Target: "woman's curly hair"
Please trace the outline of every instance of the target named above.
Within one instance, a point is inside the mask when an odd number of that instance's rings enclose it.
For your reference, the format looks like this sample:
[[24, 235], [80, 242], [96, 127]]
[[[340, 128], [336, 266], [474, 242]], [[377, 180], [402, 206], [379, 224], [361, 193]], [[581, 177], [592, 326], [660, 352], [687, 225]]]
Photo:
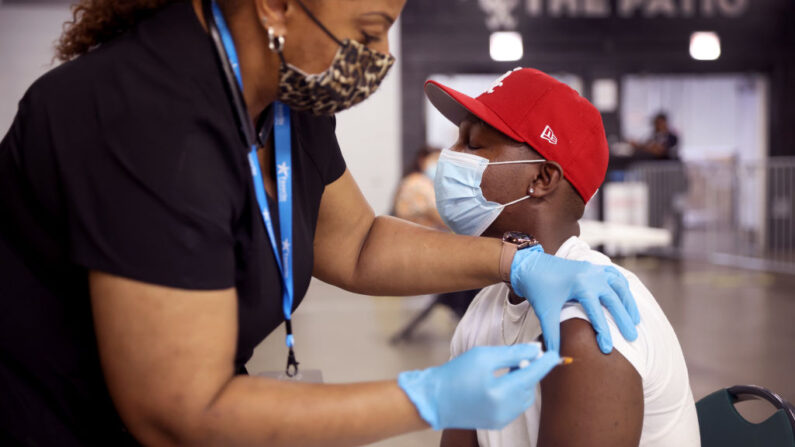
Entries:
[[56, 57], [64, 62], [86, 53], [100, 45], [111, 40], [130, 29], [143, 19], [168, 4], [173, 3], [180, 0], [81, 0], [72, 7], [73, 19], [64, 24], [64, 30], [56, 46]]

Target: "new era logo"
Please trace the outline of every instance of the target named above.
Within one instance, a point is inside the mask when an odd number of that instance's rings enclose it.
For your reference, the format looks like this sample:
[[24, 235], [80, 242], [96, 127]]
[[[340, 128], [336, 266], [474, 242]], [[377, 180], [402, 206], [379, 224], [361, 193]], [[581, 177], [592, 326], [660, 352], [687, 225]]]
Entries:
[[552, 130], [549, 125], [547, 125], [542, 133], [540, 137], [554, 145], [558, 144], [558, 140], [556, 136]]

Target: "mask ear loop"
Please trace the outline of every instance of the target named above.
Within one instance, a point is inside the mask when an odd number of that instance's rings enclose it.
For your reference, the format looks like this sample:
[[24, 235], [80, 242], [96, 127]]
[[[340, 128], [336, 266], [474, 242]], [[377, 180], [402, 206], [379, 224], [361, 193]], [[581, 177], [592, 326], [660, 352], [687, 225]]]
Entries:
[[513, 201], [503, 204], [501, 204], [501, 207], [504, 208], [522, 201], [531, 197], [531, 195], [526, 195], [522, 197]]
[[[525, 164], [542, 163], [548, 160], [540, 159], [542, 160], [527, 160], [513, 161], [491, 162], [487, 165], [497, 165], [520, 164]], [[531, 198], [534, 192], [534, 188], [530, 188], [529, 194], [525, 196], [505, 204], [500, 205], [504, 208], [508, 206], [512, 205], [526, 199]]]
[[311, 12], [304, 4], [301, 0], [296, 0], [296, 3], [300, 6], [310, 19], [328, 35], [331, 39], [335, 41], [338, 45], [343, 46], [343, 43], [321, 23]]

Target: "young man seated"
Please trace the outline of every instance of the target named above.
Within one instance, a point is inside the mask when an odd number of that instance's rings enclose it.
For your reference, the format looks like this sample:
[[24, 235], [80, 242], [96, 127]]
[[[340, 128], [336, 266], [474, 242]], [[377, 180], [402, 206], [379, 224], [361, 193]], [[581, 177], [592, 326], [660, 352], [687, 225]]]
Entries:
[[[530, 241], [531, 250], [536, 239], [546, 252], [567, 259], [609, 265], [612, 261], [580, 240], [578, 223], [586, 205], [603, 181], [608, 161], [608, 148], [599, 111], [569, 87], [534, 69], [515, 69], [502, 77], [476, 100], [432, 81], [426, 85], [426, 93], [436, 108], [459, 127], [459, 140], [441, 155], [436, 176], [437, 205], [445, 222], [456, 232], [498, 237], [512, 231], [511, 238]], [[483, 447], [558, 446], [698, 446], [700, 442], [697, 418], [684, 357], [674, 331], [653, 296], [633, 273], [616, 266], [627, 280], [641, 316], [637, 339], [631, 343], [622, 336], [610, 315], [607, 319], [615, 349], [608, 355], [602, 354], [589, 318], [605, 318], [588, 312], [575, 302], [568, 303], [560, 317], [560, 346], [548, 346], [575, 360], [571, 365], [556, 368], [541, 382], [535, 405], [501, 431], [446, 430], [442, 436], [443, 447], [479, 446]], [[540, 324], [529, 303], [513, 293], [508, 284], [497, 284], [484, 289], [475, 299], [458, 326], [450, 346], [454, 357], [478, 345], [509, 345], [542, 339]], [[599, 291], [581, 290], [582, 296]]]

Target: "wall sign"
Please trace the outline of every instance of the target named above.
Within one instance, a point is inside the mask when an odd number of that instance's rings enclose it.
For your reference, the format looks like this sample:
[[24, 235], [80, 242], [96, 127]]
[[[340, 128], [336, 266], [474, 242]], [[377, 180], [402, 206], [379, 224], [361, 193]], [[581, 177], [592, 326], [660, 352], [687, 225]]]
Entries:
[[740, 18], [748, 11], [751, 0], [478, 0], [478, 5], [485, 15], [486, 27], [491, 30], [506, 29], [515, 29], [522, 15], [532, 18], [588, 18], [601, 19], [614, 17], [625, 18]]

